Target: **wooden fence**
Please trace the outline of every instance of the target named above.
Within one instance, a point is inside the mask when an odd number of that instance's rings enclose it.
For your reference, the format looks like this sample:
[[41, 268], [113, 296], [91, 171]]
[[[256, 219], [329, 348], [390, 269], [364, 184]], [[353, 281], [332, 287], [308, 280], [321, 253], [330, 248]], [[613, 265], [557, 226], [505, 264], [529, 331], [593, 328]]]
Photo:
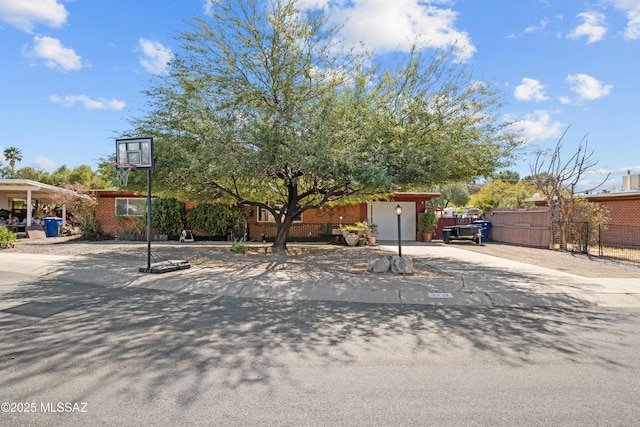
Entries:
[[548, 248], [550, 243], [551, 223], [551, 218], [549, 208], [543, 208], [525, 209], [493, 210], [487, 213], [484, 219], [491, 222], [490, 239], [494, 241], [533, 247], [541, 247]]

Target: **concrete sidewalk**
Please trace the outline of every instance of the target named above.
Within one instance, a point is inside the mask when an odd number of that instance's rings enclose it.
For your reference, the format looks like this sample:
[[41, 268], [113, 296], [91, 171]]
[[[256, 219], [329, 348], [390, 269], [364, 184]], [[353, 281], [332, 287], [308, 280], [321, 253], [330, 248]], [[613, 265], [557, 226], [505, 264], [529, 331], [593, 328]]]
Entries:
[[[89, 256], [67, 256], [3, 253], [0, 263], [0, 295], [18, 289], [25, 284], [47, 280], [52, 280], [119, 288], [137, 287], [167, 291], [226, 296], [288, 300], [337, 301], [376, 303], [472, 306], [510, 306], [527, 307], [540, 306], [563, 307], [640, 307], [640, 279], [588, 278], [443, 245], [426, 245], [418, 243], [403, 245], [403, 255], [426, 259], [430, 265], [446, 273], [446, 277], [399, 276], [391, 274], [374, 274], [364, 272], [360, 274], [275, 270], [267, 268], [212, 268], [193, 265], [190, 269], [162, 274], [138, 273], [139, 261], [99, 259], [99, 264]], [[397, 249], [394, 245], [381, 246], [393, 254]], [[9, 303], [0, 296], [0, 311]], [[17, 305], [13, 299], [10, 304]]]

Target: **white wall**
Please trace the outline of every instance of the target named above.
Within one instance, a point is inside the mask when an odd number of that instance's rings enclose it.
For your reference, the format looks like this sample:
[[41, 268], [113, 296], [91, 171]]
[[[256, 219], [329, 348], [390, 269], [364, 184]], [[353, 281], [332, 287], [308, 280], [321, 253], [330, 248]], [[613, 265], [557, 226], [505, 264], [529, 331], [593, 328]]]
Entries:
[[398, 240], [398, 218], [396, 212], [397, 205], [402, 206], [401, 225], [401, 241], [416, 241], [416, 202], [373, 202], [368, 204], [368, 217], [371, 223], [378, 225], [378, 240]]

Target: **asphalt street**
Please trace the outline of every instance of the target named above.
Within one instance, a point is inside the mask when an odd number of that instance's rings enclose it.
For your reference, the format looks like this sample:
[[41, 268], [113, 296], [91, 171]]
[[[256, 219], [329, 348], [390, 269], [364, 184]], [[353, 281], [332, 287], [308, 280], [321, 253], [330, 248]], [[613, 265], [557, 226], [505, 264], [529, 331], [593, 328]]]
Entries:
[[[211, 281], [202, 280], [203, 271], [195, 275], [132, 276], [125, 280], [110, 280], [101, 265], [72, 272], [62, 258], [42, 257], [37, 261], [27, 256], [0, 264], [0, 426], [55, 425], [65, 426], [108, 425], [493, 425], [637, 425], [640, 415], [638, 404], [640, 369], [640, 308], [619, 297], [636, 298], [633, 281], [584, 282], [586, 298], [577, 289], [582, 279], [565, 276], [549, 277], [555, 292], [545, 294], [525, 279], [541, 272], [534, 269], [508, 280], [510, 264], [506, 264], [503, 275], [489, 285], [481, 272], [465, 269], [469, 286], [482, 287], [492, 303], [464, 296], [413, 303], [353, 301], [353, 294], [346, 298], [300, 292], [260, 293], [261, 297], [215, 292]], [[396, 277], [398, 293], [418, 284]], [[498, 300], [496, 296], [518, 291], [518, 298]], [[502, 261], [485, 259], [482, 264], [492, 263], [493, 275]], [[170, 283], [184, 283], [180, 289], [170, 289]], [[195, 293], [194, 277], [203, 288]], [[261, 281], [284, 280], [260, 276]], [[366, 289], [360, 281], [352, 286]]]

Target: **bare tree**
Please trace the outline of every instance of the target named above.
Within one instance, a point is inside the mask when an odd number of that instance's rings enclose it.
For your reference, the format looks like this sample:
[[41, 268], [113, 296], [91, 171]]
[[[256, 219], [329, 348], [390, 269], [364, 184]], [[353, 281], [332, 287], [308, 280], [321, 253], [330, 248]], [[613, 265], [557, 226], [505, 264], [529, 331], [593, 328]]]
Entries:
[[[586, 136], [582, 138], [577, 150], [567, 160], [563, 160], [563, 140], [569, 129], [567, 128], [552, 151], [538, 151], [534, 163], [530, 165], [532, 176], [532, 181], [544, 196], [551, 211], [552, 221], [558, 225], [561, 241], [560, 245], [563, 250], [567, 250], [569, 232], [568, 223], [574, 220], [576, 207], [575, 198], [576, 187], [582, 182], [585, 175], [594, 169], [598, 162], [594, 157], [594, 151], [589, 151]], [[583, 190], [587, 193], [593, 192], [604, 184], [611, 174], [607, 175], [599, 184]]]

